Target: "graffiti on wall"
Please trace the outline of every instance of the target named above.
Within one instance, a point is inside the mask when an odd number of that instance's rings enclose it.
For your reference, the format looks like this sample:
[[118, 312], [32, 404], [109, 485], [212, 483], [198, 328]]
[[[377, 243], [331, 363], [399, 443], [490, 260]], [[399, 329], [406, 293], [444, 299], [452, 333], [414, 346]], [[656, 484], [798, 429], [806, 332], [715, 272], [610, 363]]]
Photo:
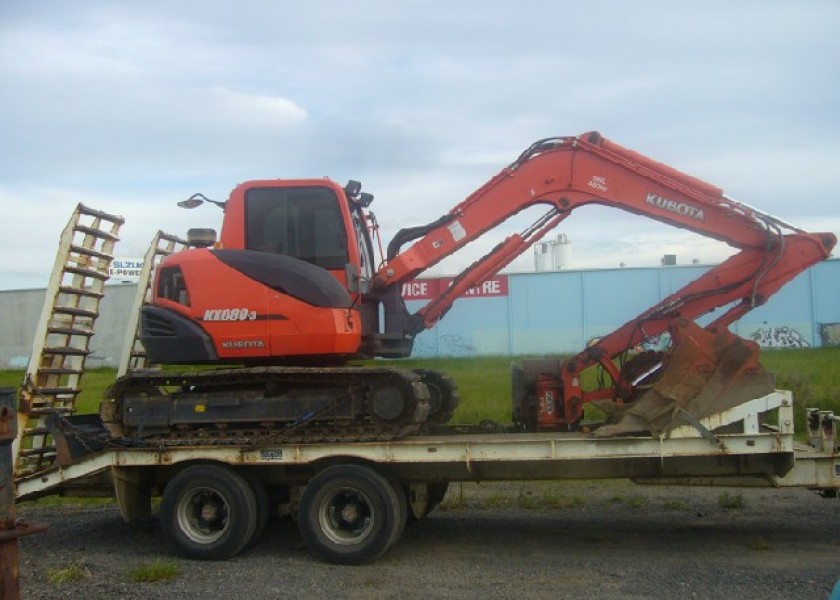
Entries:
[[412, 351], [412, 355], [416, 357], [425, 357], [437, 355], [437, 347], [433, 338], [427, 338], [427, 336], [419, 336], [415, 341]]
[[819, 329], [822, 346], [840, 346], [840, 323], [819, 323]]
[[787, 326], [770, 326], [766, 325], [753, 332], [748, 338], [755, 341], [763, 348], [805, 348], [810, 347], [810, 343], [794, 328]]
[[447, 356], [454, 356], [471, 355], [476, 353], [476, 349], [469, 338], [460, 335], [450, 334], [445, 334], [440, 337], [441, 355]]

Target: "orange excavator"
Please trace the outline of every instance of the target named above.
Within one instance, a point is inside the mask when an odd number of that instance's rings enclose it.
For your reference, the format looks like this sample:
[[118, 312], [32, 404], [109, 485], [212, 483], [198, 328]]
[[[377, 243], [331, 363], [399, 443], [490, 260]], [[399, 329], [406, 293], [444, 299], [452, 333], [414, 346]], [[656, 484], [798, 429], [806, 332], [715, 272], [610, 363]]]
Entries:
[[[445, 215], [428, 224], [398, 231], [378, 265], [373, 256], [379, 228], [368, 206], [374, 198], [353, 181], [343, 187], [327, 179], [249, 181], [236, 187], [226, 202], [211, 201], [199, 194], [180, 204], [190, 209], [207, 200], [225, 209], [219, 240], [213, 230], [190, 230], [190, 249], [165, 257], [155, 275], [152, 301], [141, 310], [141, 339], [150, 360], [162, 364], [231, 364], [220, 368], [185, 372], [134, 372], [118, 380], [110, 390], [110, 422], [127, 436], [213, 439], [216, 429], [254, 439], [281, 437], [285, 440], [393, 439], [449, 420], [458, 404], [457, 390], [445, 374], [390, 366], [351, 366], [347, 361], [362, 357], [409, 357], [416, 334], [438, 322], [461, 294], [498, 272], [581, 206], [594, 203], [614, 207], [720, 240], [740, 251], [568, 360], [531, 360], [514, 369], [513, 422], [518, 430], [577, 429], [586, 403], [599, 402], [627, 412], [652, 394], [660, 399], [659, 407], [647, 409], [650, 424], [668, 408], [675, 415], [700, 396], [719, 409], [721, 398], [740, 403], [769, 385], [757, 361], [757, 346], [728, 333], [728, 326], [808, 267], [829, 256], [837, 240], [831, 233], [809, 233], [730, 198], [718, 188], [589, 132], [578, 136], [541, 139]], [[450, 287], [412, 315], [401, 298], [401, 286], [515, 214], [532, 205], [544, 205], [547, 211], [523, 232], [508, 237], [454, 279]], [[665, 354], [631, 350], [669, 331], [672, 345]], [[601, 368], [602, 384], [585, 390], [583, 372], [590, 367]], [[722, 313], [701, 328], [695, 320], [719, 308]]]

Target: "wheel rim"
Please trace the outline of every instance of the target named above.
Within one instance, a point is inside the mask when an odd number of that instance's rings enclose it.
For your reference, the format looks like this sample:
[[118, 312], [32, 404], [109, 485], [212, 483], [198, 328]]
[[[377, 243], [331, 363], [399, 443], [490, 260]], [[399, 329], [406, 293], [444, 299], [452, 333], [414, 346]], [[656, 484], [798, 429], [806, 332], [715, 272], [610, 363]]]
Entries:
[[228, 503], [224, 497], [215, 490], [208, 488], [197, 488], [182, 497], [178, 504], [176, 514], [180, 530], [192, 541], [201, 544], [210, 544], [220, 539], [226, 532], [230, 524]]
[[366, 495], [353, 488], [341, 488], [324, 498], [319, 508], [319, 521], [321, 530], [332, 543], [339, 545], [350, 545], [359, 544], [369, 536], [373, 530], [375, 516], [373, 507]]

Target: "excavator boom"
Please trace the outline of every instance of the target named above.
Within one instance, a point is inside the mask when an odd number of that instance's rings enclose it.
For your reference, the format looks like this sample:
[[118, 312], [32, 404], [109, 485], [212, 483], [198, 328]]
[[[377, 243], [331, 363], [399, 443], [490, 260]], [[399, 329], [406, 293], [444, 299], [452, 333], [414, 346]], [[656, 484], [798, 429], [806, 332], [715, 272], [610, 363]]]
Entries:
[[[624, 210], [725, 242], [741, 251], [589, 347], [554, 370], [560, 380], [565, 405], [558, 422], [568, 424], [579, 420], [584, 402], [607, 398], [628, 398], [634, 395], [634, 384], [622, 375], [615, 359], [646, 340], [669, 331], [675, 319], [692, 320], [722, 307], [725, 311], [705, 328], [710, 331], [722, 330], [753, 308], [761, 305], [784, 284], [815, 263], [829, 256], [837, 238], [831, 233], [809, 233], [726, 196], [722, 189], [609, 141], [594, 131], [575, 137], [548, 138], [534, 143], [512, 163], [441, 218], [429, 225], [399, 232], [389, 246], [387, 259], [375, 276], [373, 285], [383, 293], [410, 280], [513, 215], [532, 205], [545, 204], [549, 210], [529, 229], [506, 239], [454, 279], [451, 287], [413, 315], [393, 321], [407, 338], [435, 324], [463, 292], [496, 273], [581, 206], [599, 204]], [[581, 371], [598, 363], [614, 381], [610, 390], [585, 393], [581, 386]], [[401, 246], [415, 242], [403, 252]]]

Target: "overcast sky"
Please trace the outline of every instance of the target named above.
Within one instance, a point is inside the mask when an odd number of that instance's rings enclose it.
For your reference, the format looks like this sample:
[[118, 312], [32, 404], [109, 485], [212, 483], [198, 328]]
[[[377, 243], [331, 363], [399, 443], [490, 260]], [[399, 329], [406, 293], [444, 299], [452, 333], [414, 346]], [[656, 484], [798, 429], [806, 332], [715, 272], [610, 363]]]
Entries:
[[[807, 229], [840, 232], [840, 3], [831, 1], [743, 2], [702, 0], [697, 2], [405, 1], [82, 1], [3, 0], [0, 4], [0, 245], [0, 289], [42, 287], [50, 275], [59, 233], [77, 202], [127, 217], [117, 255], [141, 256], [157, 228], [181, 235], [191, 226], [220, 226], [221, 213], [211, 206], [185, 212], [174, 204], [197, 191], [223, 201], [236, 183], [249, 179], [327, 176], [339, 182], [358, 178], [376, 197], [373, 207], [387, 241], [399, 228], [429, 222], [447, 211], [539, 138], [596, 130], [615, 141], [717, 185], [736, 198]], [[729, 253], [725, 246], [613, 210], [585, 207], [561, 226], [572, 242], [572, 267], [655, 266], [663, 254], [677, 254], [679, 263], [718, 261]], [[442, 265], [441, 271], [454, 272], [500, 240], [492, 233], [473, 250]], [[531, 252], [514, 265], [517, 270], [533, 268]]]

